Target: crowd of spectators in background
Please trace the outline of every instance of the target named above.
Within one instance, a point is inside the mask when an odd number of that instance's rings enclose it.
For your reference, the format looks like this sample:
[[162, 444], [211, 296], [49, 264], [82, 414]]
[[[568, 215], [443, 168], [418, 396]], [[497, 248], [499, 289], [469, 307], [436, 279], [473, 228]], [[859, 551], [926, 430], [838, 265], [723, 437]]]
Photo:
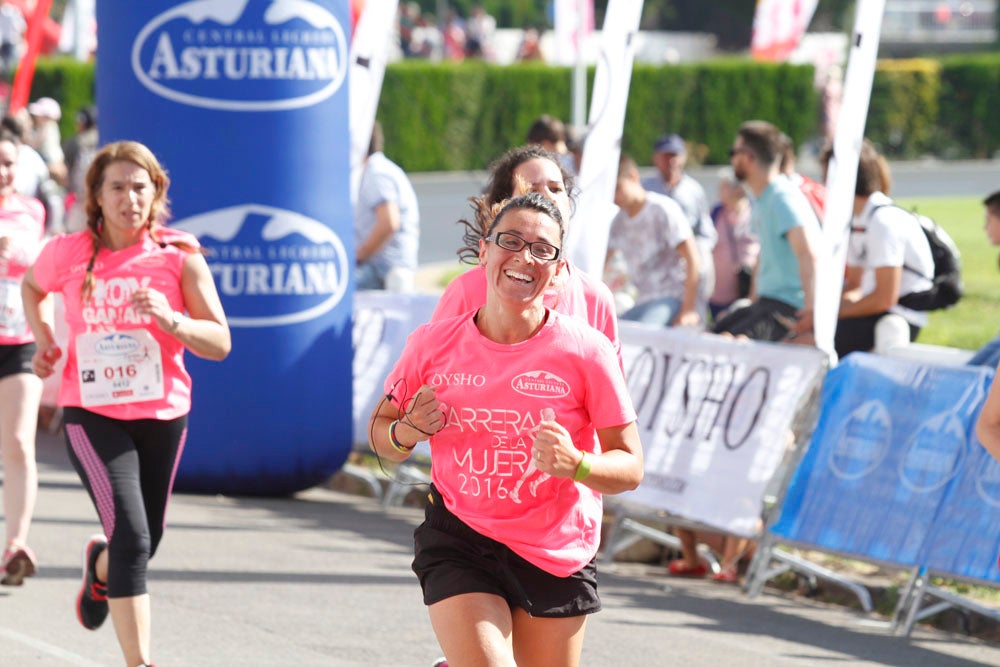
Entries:
[[79, 231], [83, 226], [81, 193], [84, 189], [84, 175], [98, 147], [97, 116], [95, 107], [83, 107], [75, 112], [75, 132], [64, 139], [60, 130], [62, 107], [58, 101], [50, 97], [40, 97], [15, 113], [6, 113], [0, 121], [0, 127], [19, 141], [15, 187], [20, 194], [38, 199], [45, 207], [46, 233], [52, 235], [66, 231]]
[[[478, 59], [488, 62], [496, 62], [498, 58], [496, 18], [489, 14], [481, 4], [472, 5], [466, 17], [457, 9], [448, 5], [443, 18], [424, 12], [416, 1], [400, 2], [398, 11], [397, 24], [398, 45], [403, 58], [419, 58], [460, 62], [466, 59]], [[545, 60], [545, 54], [542, 49], [542, 33], [537, 26], [523, 27], [519, 43], [514, 53], [514, 61], [528, 61]]]

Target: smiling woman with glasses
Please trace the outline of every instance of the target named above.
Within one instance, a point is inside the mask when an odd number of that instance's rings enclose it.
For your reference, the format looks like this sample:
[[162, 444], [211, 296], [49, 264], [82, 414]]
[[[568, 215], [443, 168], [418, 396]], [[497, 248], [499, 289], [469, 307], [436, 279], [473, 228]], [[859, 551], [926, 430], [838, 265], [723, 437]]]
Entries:
[[[574, 210], [572, 195], [574, 189], [572, 176], [562, 167], [557, 156], [536, 145], [511, 148], [491, 164], [489, 181], [482, 198], [472, 199], [474, 215], [468, 220], [458, 221], [464, 227], [463, 244], [457, 253], [462, 263], [480, 264], [481, 241], [491, 236], [490, 226], [494, 220], [493, 207], [509, 198], [529, 192], [539, 193], [551, 201], [561, 214], [563, 226], [568, 226]], [[612, 342], [620, 359], [620, 344], [615, 303], [610, 290], [599, 277], [593, 277], [575, 267], [556, 245], [559, 254], [552, 259], [561, 259], [564, 265], [544, 294], [544, 304], [556, 311], [582, 319], [601, 332]], [[447, 286], [440, 298], [432, 317], [434, 321], [470, 312], [486, 301], [486, 273], [480, 265], [455, 277]], [[536, 245], [529, 252], [540, 261], [546, 261], [548, 255]], [[499, 246], [513, 252], [519, 252], [524, 246], [514, 247], [513, 243]], [[497, 245], [495, 237], [487, 241]]]
[[478, 243], [486, 286], [485, 304], [478, 309], [416, 328], [384, 386], [388, 398], [375, 409], [369, 423], [372, 449], [382, 458], [405, 461], [418, 441], [430, 438], [432, 488], [424, 522], [414, 532], [415, 556], [412, 567], [419, 579], [434, 631], [448, 661], [456, 663], [576, 667], [580, 661], [587, 615], [599, 611], [596, 558], [602, 518], [602, 496], [636, 488], [643, 476], [643, 459], [632, 403], [613, 346], [603, 335], [578, 318], [546, 307], [545, 292], [566, 267], [558, 252], [565, 230], [560, 210], [548, 197], [532, 191], [493, 208], [481, 203], [488, 234]]

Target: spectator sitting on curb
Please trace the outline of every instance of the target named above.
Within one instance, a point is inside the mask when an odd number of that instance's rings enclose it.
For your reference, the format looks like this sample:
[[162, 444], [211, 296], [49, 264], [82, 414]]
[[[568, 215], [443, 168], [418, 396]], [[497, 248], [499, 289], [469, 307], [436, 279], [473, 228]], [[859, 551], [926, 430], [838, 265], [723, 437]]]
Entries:
[[713, 258], [715, 269], [715, 286], [708, 304], [714, 321], [737, 300], [749, 297], [750, 285], [760, 248], [759, 242], [751, 227], [751, 204], [743, 187], [729, 168], [720, 175], [719, 188], [719, 202], [712, 210], [711, 215], [719, 238], [713, 250]]
[[[846, 274], [835, 338], [835, 350], [841, 358], [852, 352], [872, 350], [875, 346], [875, 328], [880, 319], [891, 313], [901, 316], [909, 326], [909, 340], [914, 342], [920, 330], [928, 321], [928, 314], [902, 306], [898, 301], [908, 294], [929, 289], [933, 285], [934, 262], [929, 244], [916, 218], [909, 212], [894, 205], [888, 195], [891, 185], [888, 163], [866, 139], [860, 151], [846, 264]], [[820, 157], [825, 171], [832, 156], [832, 148], [827, 148]]]
[[620, 318], [664, 326], [694, 326], [702, 322], [697, 309], [698, 299], [700, 254], [689, 224], [679, 204], [667, 196], [648, 191], [642, 186], [637, 165], [631, 157], [621, 153], [614, 203], [621, 208], [611, 223], [608, 247], [608, 261], [618, 254], [624, 261], [629, 281], [636, 287], [635, 306], [620, 314]]
[[743, 334], [752, 339], [775, 341], [789, 340], [801, 344], [813, 344], [812, 319], [815, 288], [815, 250], [820, 233], [818, 221], [805, 196], [779, 173], [782, 146], [781, 131], [769, 122], [753, 120], [742, 124], [730, 151], [732, 167], [737, 178], [748, 185], [756, 198], [752, 215], [752, 225], [760, 240], [760, 253], [751, 289], [751, 304], [724, 317], [715, 325], [715, 333]]

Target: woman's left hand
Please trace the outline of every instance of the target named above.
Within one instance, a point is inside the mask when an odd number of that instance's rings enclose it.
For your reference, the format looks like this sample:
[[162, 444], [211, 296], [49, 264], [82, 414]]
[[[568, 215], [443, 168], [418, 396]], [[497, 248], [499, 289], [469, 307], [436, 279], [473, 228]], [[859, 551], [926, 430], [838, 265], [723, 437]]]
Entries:
[[131, 302], [138, 314], [152, 317], [163, 331], [170, 332], [173, 325], [173, 318], [174, 310], [163, 293], [153, 288], [146, 287], [137, 290], [132, 294]]
[[583, 453], [575, 447], [567, 430], [554, 420], [541, 422], [531, 450], [536, 468], [555, 477], [570, 478], [574, 476]]

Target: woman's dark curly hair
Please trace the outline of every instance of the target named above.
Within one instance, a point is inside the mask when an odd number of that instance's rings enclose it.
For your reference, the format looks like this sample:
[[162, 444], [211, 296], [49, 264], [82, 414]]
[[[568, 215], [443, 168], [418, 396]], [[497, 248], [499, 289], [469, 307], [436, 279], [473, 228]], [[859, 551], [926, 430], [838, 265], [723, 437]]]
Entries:
[[464, 225], [463, 238], [463, 246], [457, 251], [460, 261], [469, 264], [477, 264], [479, 260], [479, 241], [486, 236], [488, 227], [494, 218], [489, 213], [495, 204], [511, 198], [515, 191], [514, 171], [522, 164], [533, 159], [541, 158], [549, 160], [559, 167], [566, 190], [570, 195], [571, 210], [575, 208], [574, 191], [574, 178], [562, 165], [557, 155], [537, 145], [526, 145], [510, 149], [491, 164], [489, 180], [482, 196], [469, 198], [473, 211], [473, 220], [459, 219], [458, 224]]

